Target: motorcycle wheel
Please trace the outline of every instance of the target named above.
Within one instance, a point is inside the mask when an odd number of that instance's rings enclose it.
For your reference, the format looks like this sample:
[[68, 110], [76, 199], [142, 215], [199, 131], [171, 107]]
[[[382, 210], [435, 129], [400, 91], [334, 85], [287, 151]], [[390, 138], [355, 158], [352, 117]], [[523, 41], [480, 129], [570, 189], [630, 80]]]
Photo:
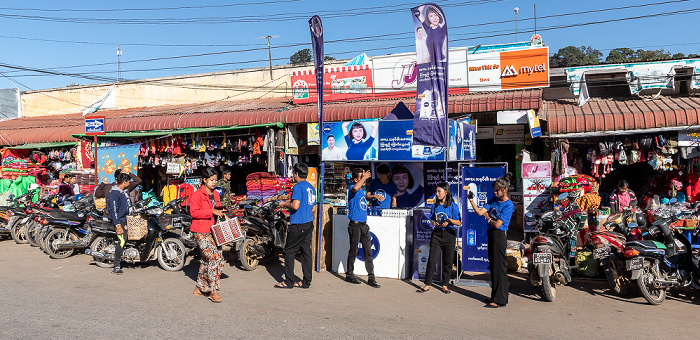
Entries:
[[40, 224], [34, 221], [32, 221], [26, 226], [25, 230], [26, 238], [31, 246], [35, 247], [39, 247], [40, 246], [38, 238], [39, 233], [40, 229]]
[[[187, 250], [184, 245], [179, 239], [172, 238], [168, 238], [162, 241], [164, 242], [156, 248], [158, 262], [161, 268], [167, 271], [179, 271], [184, 267]], [[169, 259], [164, 250], [164, 247], [170, 255], [174, 259]]]
[[9, 227], [11, 236], [14, 241], [18, 244], [24, 244], [28, 243], [25, 231], [23, 227], [19, 225], [19, 218], [13, 217], [13, 219], [8, 222]]
[[637, 281], [639, 289], [643, 297], [652, 305], [659, 305], [665, 300], [666, 294], [666, 290], [662, 288], [656, 289], [652, 287], [652, 283], [657, 275], [653, 270], [650, 263], [645, 261], [642, 273]]
[[65, 243], [71, 240], [66, 229], [54, 229], [49, 233], [45, 239], [46, 246], [46, 250], [50, 257], [54, 259], [62, 259], [66, 258], [70, 256], [74, 253], [74, 249], [69, 249], [57, 250], [56, 247], [58, 244]]
[[545, 301], [552, 302], [556, 299], [556, 288], [554, 284], [551, 280], [551, 279], [550, 275], [546, 275], [542, 277], [542, 284], [543, 296], [545, 300]]
[[51, 232], [47, 230], [48, 226], [42, 226], [39, 230], [38, 236], [37, 236], [39, 240], [39, 246], [42, 251], [48, 255], [50, 255], [48, 252], [47, 235]]
[[[106, 254], [114, 254], [115, 250], [115, 245], [113, 241], [103, 236], [98, 236], [91, 245], [90, 248], [93, 252], [98, 252]], [[111, 268], [114, 266], [114, 262], [108, 260], [94, 259], [95, 263], [98, 267], [105, 268]]]
[[252, 271], [256, 269], [258, 265], [259, 261], [257, 258], [252, 257], [252, 253], [251, 248], [255, 242], [251, 239], [245, 239], [241, 245], [239, 251], [239, 258], [241, 265], [244, 269], [248, 271]]
[[619, 262], [616, 258], [611, 258], [606, 265], [604, 269], [605, 275], [608, 282], [613, 293], [619, 296], [624, 296], [628, 295], [629, 291], [629, 283], [627, 279], [619, 275], [623, 272], [621, 266]]

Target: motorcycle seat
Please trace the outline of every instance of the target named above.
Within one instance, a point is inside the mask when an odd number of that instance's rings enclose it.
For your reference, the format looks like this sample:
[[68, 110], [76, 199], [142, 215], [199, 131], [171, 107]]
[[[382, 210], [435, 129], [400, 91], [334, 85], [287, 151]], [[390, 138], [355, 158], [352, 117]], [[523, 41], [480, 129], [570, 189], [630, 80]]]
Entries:
[[651, 249], [656, 249], [658, 248], [655, 242], [650, 240], [642, 240], [640, 241], [632, 241], [625, 244], [625, 246], [637, 246], [642, 248]]
[[96, 228], [111, 231], [116, 231], [116, 229], [114, 225], [113, 225], [111, 221], [95, 220], [94, 220], [90, 223]]

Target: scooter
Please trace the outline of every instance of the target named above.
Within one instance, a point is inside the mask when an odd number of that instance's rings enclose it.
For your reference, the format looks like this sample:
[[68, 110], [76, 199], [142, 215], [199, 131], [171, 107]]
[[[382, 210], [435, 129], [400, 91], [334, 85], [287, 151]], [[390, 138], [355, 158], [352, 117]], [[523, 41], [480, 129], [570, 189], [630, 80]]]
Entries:
[[277, 201], [269, 201], [258, 207], [259, 200], [245, 200], [238, 205], [244, 207], [244, 216], [240, 220], [241, 229], [245, 237], [242, 241], [237, 242], [234, 246], [242, 267], [246, 270], [251, 271], [256, 269], [260, 259], [280, 253], [284, 248], [286, 242], [287, 226], [287, 221], [285, 215], [279, 210]]

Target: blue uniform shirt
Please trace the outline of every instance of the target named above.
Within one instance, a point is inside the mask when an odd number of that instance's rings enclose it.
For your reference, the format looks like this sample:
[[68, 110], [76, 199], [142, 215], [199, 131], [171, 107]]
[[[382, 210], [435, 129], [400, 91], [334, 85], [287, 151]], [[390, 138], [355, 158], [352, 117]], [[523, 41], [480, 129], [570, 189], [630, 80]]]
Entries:
[[[498, 229], [505, 231], [507, 231], [513, 213], [515, 208], [511, 200], [510, 199], [503, 202], [500, 202], [496, 197], [492, 197], [484, 206], [491, 218], [501, 220], [503, 223]], [[494, 226], [488, 225], [491, 229]]]
[[356, 193], [352, 193], [352, 190], [349, 191], [348, 200], [348, 217], [351, 221], [362, 222], [367, 222], [367, 206], [368, 206], [364, 190], [360, 189]]
[[368, 191], [374, 195], [380, 195], [384, 196], [384, 200], [380, 202], [374, 198], [371, 202], [371, 206], [378, 206], [382, 209], [390, 209], [391, 205], [392, 197], [396, 194], [398, 190], [396, 185], [393, 181], [389, 181], [387, 184], [383, 184], [379, 179], [375, 179], [371, 181], [369, 186]]
[[316, 203], [316, 191], [311, 184], [306, 181], [302, 181], [295, 184], [292, 190], [291, 200], [296, 200], [300, 202], [299, 208], [295, 211], [291, 211], [290, 218], [290, 224], [299, 224], [311, 222], [313, 221], [313, 214], [312, 210]]
[[[433, 221], [441, 222], [449, 218], [455, 220], [461, 220], [461, 216], [460, 211], [458, 205], [453, 201], [450, 206], [446, 208], [441, 204], [434, 204], [431, 209], [431, 215], [430, 219]], [[450, 224], [447, 228], [451, 228], [454, 229], [454, 225]], [[441, 229], [446, 229], [445, 227]], [[435, 228], [438, 229], [438, 227]]]
[[368, 139], [359, 143], [355, 143], [347, 134], [345, 140], [348, 146], [346, 153], [346, 158], [349, 160], [363, 160], [365, 155], [370, 147], [371, 147], [373, 143], [375, 138], [370, 136]]

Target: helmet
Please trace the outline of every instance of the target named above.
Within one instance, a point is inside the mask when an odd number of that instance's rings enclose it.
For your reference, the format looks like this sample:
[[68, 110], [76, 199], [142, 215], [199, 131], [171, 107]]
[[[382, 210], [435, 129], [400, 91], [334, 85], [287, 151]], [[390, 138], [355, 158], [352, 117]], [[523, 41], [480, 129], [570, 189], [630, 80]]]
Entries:
[[643, 227], [646, 226], [647, 222], [647, 219], [644, 213], [637, 213], [633, 214], [635, 215], [631, 222], [636, 222], [639, 227]]

